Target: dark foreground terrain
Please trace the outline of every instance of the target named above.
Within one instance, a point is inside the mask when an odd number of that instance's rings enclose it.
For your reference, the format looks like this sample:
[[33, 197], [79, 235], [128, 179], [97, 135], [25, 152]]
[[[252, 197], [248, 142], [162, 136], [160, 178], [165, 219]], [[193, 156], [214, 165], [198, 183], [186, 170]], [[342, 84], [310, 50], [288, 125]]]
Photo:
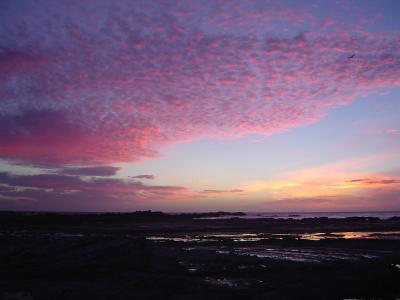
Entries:
[[352, 218], [340, 219], [314, 218], [298, 220], [288, 219], [196, 219], [200, 217], [212, 217], [216, 215], [165, 215], [161, 213], [141, 212], [129, 214], [90, 214], [72, 215], [50, 214], [29, 214], [0, 212], [0, 299], [50, 299], [209, 299], [400, 299], [400, 217], [383, 220], [375, 218]]

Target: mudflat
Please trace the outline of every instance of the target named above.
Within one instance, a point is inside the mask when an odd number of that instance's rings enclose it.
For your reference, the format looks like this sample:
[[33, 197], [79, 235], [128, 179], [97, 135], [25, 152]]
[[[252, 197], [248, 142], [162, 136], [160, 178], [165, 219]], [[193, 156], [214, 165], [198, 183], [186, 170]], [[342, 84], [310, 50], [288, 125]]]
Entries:
[[226, 214], [231, 218], [222, 219], [214, 218], [227, 213], [170, 215], [156, 212], [140, 212], [121, 214], [68, 214], [0, 212], [0, 293], [2, 299], [271, 299], [400, 299], [400, 217], [385, 219], [367, 217], [335, 218], [279, 219], [273, 218], [249, 219], [240, 218], [241, 213]]

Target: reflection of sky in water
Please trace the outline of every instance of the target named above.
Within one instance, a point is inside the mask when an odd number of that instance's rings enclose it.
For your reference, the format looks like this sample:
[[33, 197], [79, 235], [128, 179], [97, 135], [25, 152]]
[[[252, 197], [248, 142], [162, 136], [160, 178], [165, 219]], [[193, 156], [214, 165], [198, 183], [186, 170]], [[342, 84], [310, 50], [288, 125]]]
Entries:
[[400, 231], [388, 231], [382, 232], [372, 231], [370, 232], [343, 232], [321, 233], [315, 233], [305, 234], [301, 235], [301, 239], [310, 240], [320, 240], [330, 238], [339, 239], [337, 238], [352, 239], [400, 239]]
[[400, 231], [370, 231], [368, 232], [333, 232], [325, 233], [319, 232], [315, 233], [311, 233], [293, 234], [295, 233], [285, 234], [251, 233], [237, 233], [215, 234], [194, 235], [158, 236], [151, 236], [146, 238], [149, 240], [159, 242], [169, 241], [178, 242], [214, 242], [223, 241], [246, 242], [256, 242], [266, 240], [277, 239], [281, 240], [286, 239], [297, 239], [315, 241], [326, 239], [382, 239], [389, 240], [400, 239]]
[[244, 248], [239, 248], [234, 250], [234, 253], [240, 255], [246, 255], [255, 256], [259, 258], [266, 258], [280, 260], [286, 260], [298, 262], [316, 262], [314, 263], [325, 261], [336, 261], [340, 260], [345, 261], [352, 260], [371, 259], [379, 257], [368, 252], [363, 252], [357, 253], [341, 251], [337, 249], [323, 249], [301, 248], [268, 248], [266, 249], [262, 247], [246, 247]]
[[[389, 240], [400, 239], [400, 231], [370, 231], [368, 232], [337, 232], [297, 233], [284, 234], [258, 233], [222, 233], [183, 235], [169, 235], [147, 237], [148, 240], [159, 242], [168, 242], [203, 243], [196, 246], [192, 244], [188, 247], [183, 248], [184, 251], [202, 250], [213, 251], [221, 255], [244, 255], [253, 256], [258, 258], [299, 262], [314, 263], [340, 261], [351, 261], [377, 259], [389, 253], [382, 253], [381, 251], [367, 250], [342, 249], [334, 247], [314, 247], [313, 241], [318, 241], [326, 239], [382, 239]], [[267, 246], [260, 242], [267, 241], [279, 240], [306, 240], [311, 242], [308, 246], [302, 245], [297, 247], [289, 246], [280, 246], [273, 244]], [[228, 282], [221, 280], [210, 279], [210, 283], [221, 285], [228, 285]], [[196, 272], [193, 270], [189, 270], [189, 272]], [[190, 265], [189, 269], [194, 269]]]
[[[324, 248], [306, 247], [285, 247], [270, 245], [267, 247], [261, 243], [256, 242], [279, 240], [299, 240], [318, 241], [326, 239], [400, 239], [400, 231], [387, 231], [381, 232], [372, 231], [368, 232], [360, 232], [298, 233], [283, 234], [255, 233], [223, 233], [188, 235], [151, 236], [146, 239], [157, 242], [169, 242], [202, 243], [202, 245], [183, 248], [184, 251], [203, 250], [210, 250], [222, 255], [245, 255], [268, 259], [298, 262], [316, 263], [334, 261], [347, 261], [376, 259], [382, 256], [382, 254], [371, 250], [343, 250], [336, 248]], [[215, 281], [214, 284], [223, 285], [227, 282]], [[220, 244], [223, 242], [228, 242], [228, 244]]]
[[307, 218], [333, 218], [340, 219], [352, 217], [361, 217], [378, 218], [384, 220], [389, 219], [393, 217], [400, 217], [400, 211], [393, 211], [391, 212], [322, 212], [318, 213], [314, 212], [288, 213], [272, 213], [248, 212], [242, 216], [238, 216], [226, 215], [215, 217], [202, 217], [196, 219], [207, 219], [211, 220], [218, 219], [232, 219], [236, 218], [243, 219], [262, 219], [266, 218], [281, 219], [294, 219], [299, 220]]

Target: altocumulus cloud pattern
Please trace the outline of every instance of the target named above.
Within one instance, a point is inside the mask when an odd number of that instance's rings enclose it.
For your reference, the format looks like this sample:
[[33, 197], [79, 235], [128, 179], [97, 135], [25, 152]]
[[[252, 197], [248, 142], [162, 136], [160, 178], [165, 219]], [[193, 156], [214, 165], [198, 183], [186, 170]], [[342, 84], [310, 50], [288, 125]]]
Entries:
[[[357, 97], [369, 94], [373, 91], [400, 85], [400, 39], [398, 35], [357, 31], [347, 32], [331, 20], [321, 21], [310, 9], [282, 8], [278, 3], [237, 1], [107, 1], [101, 0], [93, 7], [93, 1], [1, 1], [0, 7], [0, 157], [46, 165], [110, 163], [136, 161], [144, 158], [156, 157], [161, 146], [203, 137], [234, 138], [249, 134], [267, 135], [312, 123], [324, 116], [329, 109], [352, 102]], [[355, 58], [347, 58], [355, 52]]]

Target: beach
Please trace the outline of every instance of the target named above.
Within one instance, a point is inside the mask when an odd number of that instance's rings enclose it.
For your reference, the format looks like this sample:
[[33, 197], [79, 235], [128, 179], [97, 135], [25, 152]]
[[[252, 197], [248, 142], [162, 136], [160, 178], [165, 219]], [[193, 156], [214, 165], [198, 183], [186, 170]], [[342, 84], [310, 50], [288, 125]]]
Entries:
[[160, 213], [142, 212], [127, 214], [27, 214], [2, 212], [1, 217], [1, 246], [0, 294], [5, 299], [347, 299], [394, 299], [400, 297], [400, 217], [384, 219], [370, 217], [283, 219], [271, 218], [249, 219], [232, 216], [228, 219], [207, 219], [203, 214], [186, 214], [172, 215]]

